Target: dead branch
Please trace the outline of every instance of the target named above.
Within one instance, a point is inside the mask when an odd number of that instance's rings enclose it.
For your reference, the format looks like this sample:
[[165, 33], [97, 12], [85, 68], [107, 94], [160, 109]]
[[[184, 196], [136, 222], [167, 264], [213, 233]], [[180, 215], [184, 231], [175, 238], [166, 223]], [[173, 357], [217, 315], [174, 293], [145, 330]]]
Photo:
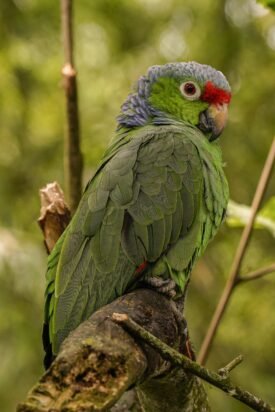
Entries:
[[180, 333], [174, 310], [169, 300], [154, 291], [146, 289], [140, 289], [120, 298], [99, 310], [72, 332], [62, 345], [59, 355], [28, 396], [27, 401], [18, 406], [17, 412], [102, 411], [110, 409], [121, 396], [133, 385], [137, 386], [137, 392], [143, 410], [147, 412], [177, 412], [210, 410], [205, 392], [198, 378], [205, 380], [256, 411], [266, 412], [275, 411], [270, 405], [252, 394], [232, 384], [228, 372], [240, 363], [241, 357], [237, 358], [224, 368], [227, 374], [217, 373], [203, 367], [188, 358], [186, 354], [182, 354], [176, 349], [185, 348], [185, 342]]
[[[18, 406], [17, 412], [82, 411], [100, 411], [107, 410], [112, 407], [125, 391], [135, 384], [138, 388], [138, 395], [144, 411], [149, 412], [157, 411], [162, 412], [179, 412], [190, 411], [194, 412], [209, 411], [206, 395], [200, 381], [193, 375], [181, 369], [171, 368], [170, 362], [165, 361], [160, 354], [149, 346], [143, 340], [133, 338], [132, 334], [125, 331], [123, 327], [112, 321], [111, 317], [114, 312], [124, 313], [133, 319], [169, 346], [185, 348], [185, 342], [181, 340], [177, 321], [175, 317], [173, 307], [168, 299], [152, 290], [140, 289], [119, 298], [93, 314], [90, 319], [84, 322], [70, 334], [63, 344], [60, 352], [48, 371], [43, 375], [39, 382], [30, 392], [26, 401]], [[196, 393], [194, 400], [192, 396]]]
[[61, 188], [57, 182], [53, 182], [46, 185], [44, 188], [40, 189], [40, 200], [41, 202], [40, 217], [37, 219], [44, 236], [44, 241], [46, 248], [47, 252], [50, 253], [58, 239], [64, 230], [67, 226], [70, 220], [70, 211], [66, 203], [64, 198], [64, 194]]

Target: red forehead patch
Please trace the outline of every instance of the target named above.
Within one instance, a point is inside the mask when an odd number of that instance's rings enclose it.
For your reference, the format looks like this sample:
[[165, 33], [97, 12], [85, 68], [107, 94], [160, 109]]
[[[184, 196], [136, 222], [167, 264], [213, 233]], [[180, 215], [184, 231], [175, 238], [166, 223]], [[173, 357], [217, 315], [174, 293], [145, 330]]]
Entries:
[[204, 91], [201, 97], [201, 100], [205, 101], [211, 104], [220, 104], [224, 103], [229, 104], [231, 99], [231, 93], [227, 91], [221, 89], [217, 87], [210, 81], [208, 81], [205, 86]]

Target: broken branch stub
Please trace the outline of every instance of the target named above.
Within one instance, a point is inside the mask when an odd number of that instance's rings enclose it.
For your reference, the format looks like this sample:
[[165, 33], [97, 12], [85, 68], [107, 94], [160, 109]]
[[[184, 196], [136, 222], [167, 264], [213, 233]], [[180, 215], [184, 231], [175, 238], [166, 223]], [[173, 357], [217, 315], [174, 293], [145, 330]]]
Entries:
[[38, 223], [44, 235], [44, 243], [48, 253], [51, 252], [55, 244], [67, 226], [70, 221], [71, 217], [70, 211], [66, 203], [64, 198], [64, 194], [61, 188], [57, 182], [53, 182], [48, 184], [40, 190], [40, 197], [41, 203], [40, 216], [38, 219]]

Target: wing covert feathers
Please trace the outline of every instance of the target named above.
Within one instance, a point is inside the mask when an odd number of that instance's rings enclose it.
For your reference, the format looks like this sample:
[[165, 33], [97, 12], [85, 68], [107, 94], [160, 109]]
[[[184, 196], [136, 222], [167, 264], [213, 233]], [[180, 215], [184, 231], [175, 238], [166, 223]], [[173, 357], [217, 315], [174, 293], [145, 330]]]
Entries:
[[54, 354], [58, 351], [61, 343], [70, 331], [97, 309], [124, 293], [133, 280], [136, 268], [144, 261], [149, 261], [153, 272], [161, 274], [165, 269], [177, 282], [182, 289], [194, 261], [217, 229], [224, 213], [224, 199], [227, 195], [221, 165], [213, 166], [213, 156], [220, 157], [214, 153], [203, 157], [204, 149], [200, 142], [202, 135], [196, 137], [193, 130], [194, 140], [188, 138], [190, 130], [186, 127], [158, 126], [148, 126], [121, 136], [110, 146], [94, 178], [88, 183], [77, 211], [65, 233], [57, 244], [49, 259], [48, 266], [45, 311], [45, 321], [49, 328], [49, 338]]

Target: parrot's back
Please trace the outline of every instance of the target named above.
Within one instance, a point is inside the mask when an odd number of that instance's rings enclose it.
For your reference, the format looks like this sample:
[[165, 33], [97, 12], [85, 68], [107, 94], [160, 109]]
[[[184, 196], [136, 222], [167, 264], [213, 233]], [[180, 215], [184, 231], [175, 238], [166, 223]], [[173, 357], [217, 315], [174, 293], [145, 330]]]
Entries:
[[44, 339], [47, 354], [47, 367], [51, 357], [51, 351], [55, 355], [65, 337], [96, 310], [110, 302], [133, 286], [143, 275], [174, 279], [177, 286], [177, 296], [183, 295], [194, 262], [204, 249], [217, 230], [223, 218], [228, 200], [228, 187], [224, 176], [219, 148], [207, 141], [199, 130], [193, 127], [175, 122], [175, 125], [159, 126], [146, 126], [132, 132], [122, 132], [107, 151], [97, 172], [87, 186], [77, 211], [70, 224], [56, 245], [48, 260]]

